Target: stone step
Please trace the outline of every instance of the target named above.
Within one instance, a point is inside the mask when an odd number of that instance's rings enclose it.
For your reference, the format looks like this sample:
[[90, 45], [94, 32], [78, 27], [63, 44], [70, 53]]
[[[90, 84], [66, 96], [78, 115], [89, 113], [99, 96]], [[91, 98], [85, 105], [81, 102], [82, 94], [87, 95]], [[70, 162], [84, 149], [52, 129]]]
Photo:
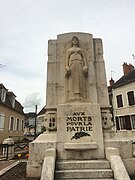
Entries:
[[97, 179], [96, 178], [98, 179], [113, 178], [113, 173], [111, 169], [81, 169], [79, 170], [56, 170], [55, 173], [55, 179], [80, 179], [78, 178], [83, 179], [91, 179], [89, 178], [95, 179], [93, 178]]
[[76, 169], [110, 169], [110, 165], [109, 161], [103, 160], [67, 160], [69, 161], [65, 160], [67, 161], [57, 161], [56, 164], [56, 170], [64, 170], [68, 169], [66, 170], [73, 169], [71, 170]]
[[[105, 178], [95, 179], [91, 178], [93, 179], [77, 179], [80, 180], [114, 180], [114, 178]], [[76, 178], [74, 179], [65, 178], [68, 180], [76, 180]], [[64, 179], [58, 178], [60, 179], [54, 179], [57, 180], [66, 180]]]

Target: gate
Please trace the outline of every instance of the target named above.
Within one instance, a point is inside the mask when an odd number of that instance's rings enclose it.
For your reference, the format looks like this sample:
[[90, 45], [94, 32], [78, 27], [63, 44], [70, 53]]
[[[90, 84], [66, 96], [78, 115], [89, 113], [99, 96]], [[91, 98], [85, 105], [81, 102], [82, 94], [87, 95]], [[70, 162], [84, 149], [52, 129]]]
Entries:
[[0, 144], [0, 161], [4, 160], [8, 160], [8, 156], [9, 144]]
[[0, 161], [2, 161], [15, 158], [20, 156], [17, 155], [20, 155], [23, 159], [27, 153], [27, 157], [29, 153], [29, 143], [20, 143], [16, 144], [0, 144]]

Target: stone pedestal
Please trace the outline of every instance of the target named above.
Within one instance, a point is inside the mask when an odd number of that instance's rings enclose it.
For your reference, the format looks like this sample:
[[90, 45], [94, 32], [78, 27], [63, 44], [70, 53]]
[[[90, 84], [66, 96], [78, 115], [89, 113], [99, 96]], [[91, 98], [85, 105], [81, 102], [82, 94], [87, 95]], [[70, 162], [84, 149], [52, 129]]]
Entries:
[[57, 125], [57, 150], [58, 154], [57, 155], [58, 159], [91, 159], [104, 158], [104, 152], [103, 137], [101, 116], [100, 107], [98, 104], [84, 103], [72, 103], [70, 104], [62, 104], [58, 106], [57, 113], [57, 121], [59, 122]]
[[29, 150], [30, 148], [29, 155], [29, 160], [27, 162], [27, 176], [30, 177], [41, 177], [41, 174], [43, 162], [45, 157], [50, 155], [47, 154], [49, 154], [47, 150], [51, 148], [57, 149], [56, 148], [56, 140], [57, 142], [56, 136], [56, 132], [50, 132], [52, 133], [46, 132], [42, 134], [37, 137], [36, 140], [35, 140], [29, 144]]

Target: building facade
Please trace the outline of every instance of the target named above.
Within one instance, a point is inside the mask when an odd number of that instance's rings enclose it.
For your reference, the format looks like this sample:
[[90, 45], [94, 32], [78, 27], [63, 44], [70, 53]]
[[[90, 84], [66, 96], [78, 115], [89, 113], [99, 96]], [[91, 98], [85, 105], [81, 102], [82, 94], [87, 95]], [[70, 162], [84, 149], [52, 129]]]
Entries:
[[[132, 65], [124, 63], [123, 65], [124, 75], [124, 76], [120, 78], [117, 82], [112, 85], [112, 92], [113, 98], [112, 96], [113, 101], [112, 106], [113, 104], [113, 111], [116, 128], [119, 131], [127, 130], [134, 131], [135, 129], [135, 71]], [[129, 67], [131, 66], [132, 68]]]
[[7, 90], [3, 84], [0, 84], [0, 143], [2, 143], [5, 138], [12, 137], [15, 141], [23, 138], [23, 134], [24, 120], [24, 114], [22, 105], [16, 100], [16, 97], [14, 93]]
[[45, 117], [45, 113], [46, 111], [44, 106], [38, 114], [37, 117], [37, 133], [39, 134], [45, 131], [46, 130], [45, 126], [46, 127], [45, 125], [46, 121]]
[[35, 127], [37, 124], [37, 120], [36, 116], [37, 116], [35, 112], [28, 112], [30, 113], [25, 113], [25, 117], [24, 130], [24, 134], [27, 135], [34, 135], [35, 131]]

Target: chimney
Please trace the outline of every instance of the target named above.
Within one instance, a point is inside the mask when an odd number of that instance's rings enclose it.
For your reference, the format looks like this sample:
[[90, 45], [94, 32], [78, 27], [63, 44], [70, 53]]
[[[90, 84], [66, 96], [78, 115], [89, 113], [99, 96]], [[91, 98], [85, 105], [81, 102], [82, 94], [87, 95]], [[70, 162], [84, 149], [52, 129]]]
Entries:
[[110, 86], [111, 88], [112, 86], [113, 85], [115, 81], [111, 78], [110, 82], [109, 80]]
[[131, 64], [129, 64], [129, 70], [130, 72], [134, 70], [134, 66]]
[[124, 76], [128, 74], [130, 72], [134, 70], [134, 66], [131, 64], [128, 65], [128, 64], [124, 62], [123, 65], [123, 70]]

